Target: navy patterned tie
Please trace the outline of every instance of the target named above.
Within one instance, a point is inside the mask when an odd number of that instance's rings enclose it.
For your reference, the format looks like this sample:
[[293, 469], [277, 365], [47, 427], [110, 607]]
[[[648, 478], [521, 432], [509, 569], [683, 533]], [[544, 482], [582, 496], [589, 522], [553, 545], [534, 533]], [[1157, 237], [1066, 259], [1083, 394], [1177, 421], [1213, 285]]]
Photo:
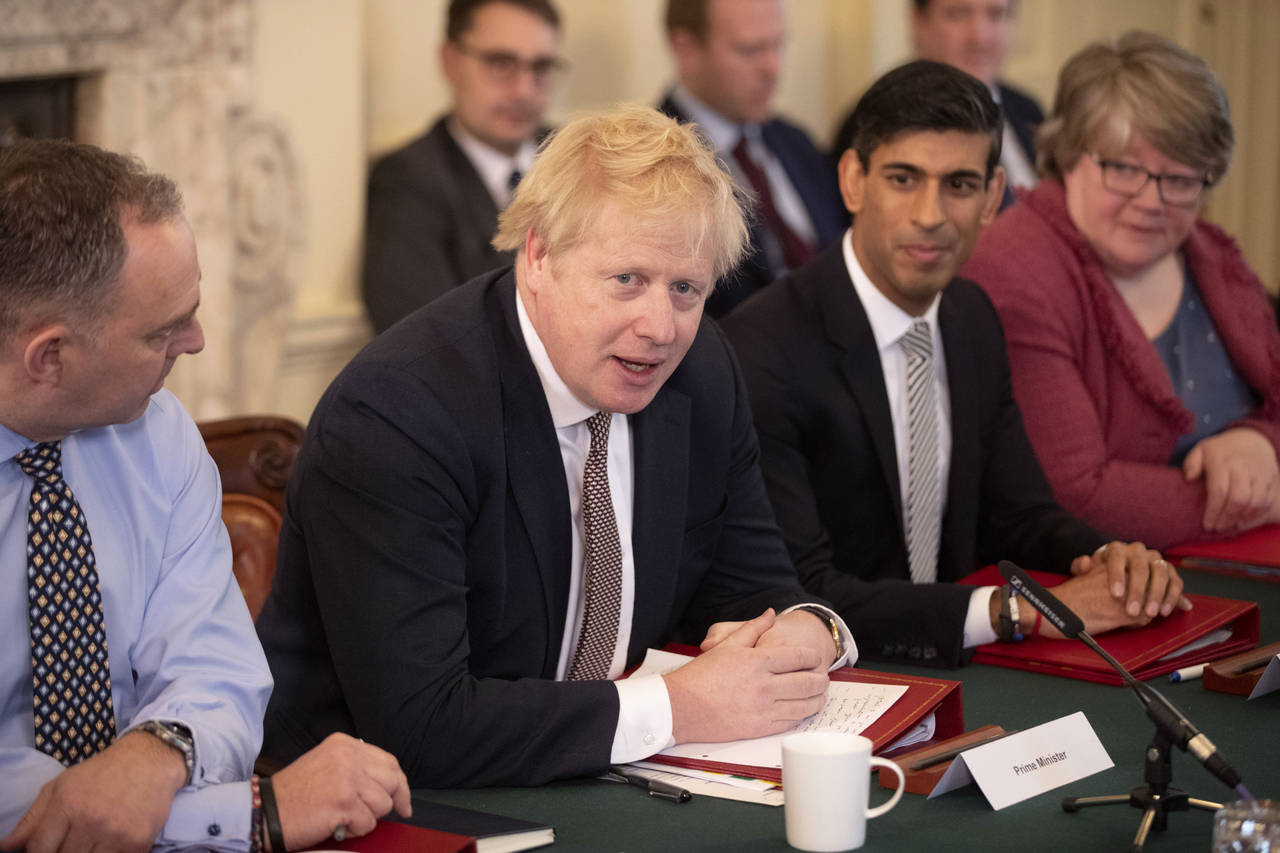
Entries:
[[60, 442], [54, 440], [22, 451], [14, 457], [25, 474], [34, 480], [27, 517], [28, 605], [33, 677], [34, 734], [36, 747], [67, 766], [73, 765], [108, 747], [116, 736], [102, 602], [90, 535], [84, 514], [62, 474]]
[[622, 553], [607, 475], [608, 439], [612, 413], [601, 411], [587, 419], [590, 436], [590, 448], [584, 468], [582, 496], [582, 509], [585, 540], [585, 605], [582, 625], [574, 657], [567, 676], [569, 680], [607, 679], [617, 641], [622, 583]]
[[907, 397], [909, 442], [907, 511], [906, 526], [910, 573], [913, 583], [928, 583], [936, 580], [940, 530], [940, 498], [938, 468], [936, 385], [932, 357], [933, 342], [931, 329], [927, 321], [915, 321], [900, 341], [907, 360]]

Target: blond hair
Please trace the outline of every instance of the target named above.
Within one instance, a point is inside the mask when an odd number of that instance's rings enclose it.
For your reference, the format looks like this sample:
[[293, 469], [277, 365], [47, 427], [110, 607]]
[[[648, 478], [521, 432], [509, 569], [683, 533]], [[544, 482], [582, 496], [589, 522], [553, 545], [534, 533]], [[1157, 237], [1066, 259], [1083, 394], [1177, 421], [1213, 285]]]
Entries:
[[1211, 183], [1218, 181], [1227, 170], [1234, 141], [1226, 94], [1205, 61], [1159, 35], [1131, 30], [1112, 43], [1092, 43], [1068, 60], [1062, 68], [1052, 117], [1040, 129], [1037, 141], [1039, 173], [1059, 180], [1089, 151], [1115, 157], [1125, 146], [1135, 130], [1165, 155], [1202, 172]]
[[501, 217], [493, 245], [500, 250], [522, 249], [528, 230], [538, 235], [553, 253], [570, 249], [580, 243], [589, 232], [603, 203], [612, 202], [635, 221], [636, 227], [669, 233], [682, 224], [688, 228], [691, 251], [699, 256], [709, 247], [715, 279], [720, 279], [740, 262], [749, 239], [741, 192], [692, 124], [682, 125], [646, 105], [628, 104], [577, 116], [544, 143], [535, 162]]

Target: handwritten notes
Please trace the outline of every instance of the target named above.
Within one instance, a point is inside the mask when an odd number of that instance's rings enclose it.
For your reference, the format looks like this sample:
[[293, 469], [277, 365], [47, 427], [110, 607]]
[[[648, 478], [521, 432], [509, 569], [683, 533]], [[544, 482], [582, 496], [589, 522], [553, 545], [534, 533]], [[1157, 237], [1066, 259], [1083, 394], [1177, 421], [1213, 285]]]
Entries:
[[[685, 743], [666, 749], [660, 754], [759, 767], [781, 768], [781, 739], [787, 735], [796, 732], [826, 730], [858, 734], [872, 724], [907, 691], [906, 685], [898, 685], [832, 681], [829, 686], [827, 704], [822, 711], [800, 722], [788, 732], [759, 738], [719, 743]], [[650, 649], [644, 662], [631, 677], [668, 673], [692, 659], [688, 656]]]

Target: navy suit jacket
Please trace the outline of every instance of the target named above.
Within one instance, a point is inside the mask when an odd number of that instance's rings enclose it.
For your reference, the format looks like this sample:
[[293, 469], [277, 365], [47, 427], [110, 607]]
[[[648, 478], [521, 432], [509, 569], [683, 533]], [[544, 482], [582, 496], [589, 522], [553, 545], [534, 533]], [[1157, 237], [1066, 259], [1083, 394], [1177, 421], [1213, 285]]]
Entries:
[[379, 160], [372, 168], [368, 189], [362, 295], [375, 331], [380, 332], [418, 308], [477, 275], [513, 262], [513, 253], [496, 251], [490, 244], [497, 228], [498, 208], [473, 165], [446, 128], [447, 115], [438, 119], [429, 132]]
[[[739, 308], [724, 324], [742, 362], [759, 436], [766, 486], [804, 587], [833, 603], [850, 627], [863, 655], [953, 666], [963, 662], [963, 625], [972, 589], [951, 584], [911, 585], [892, 419], [879, 354], [870, 325], [837, 245]], [[937, 578], [949, 582], [998, 559], [1010, 559], [1029, 568], [1066, 572], [1075, 557], [1093, 551], [1107, 539], [1057, 505], [1029, 443], [1013, 396], [1002, 328], [988, 296], [970, 281], [955, 278], [944, 290], [938, 315], [944, 347], [951, 404], [952, 447]]]
[[[763, 142], [779, 161], [804, 205], [814, 226], [818, 248], [822, 249], [838, 240], [847, 225], [847, 215], [838, 190], [837, 178], [829, 163], [801, 128], [775, 117], [761, 126]], [[762, 216], [756, 215], [750, 220], [751, 244], [749, 254], [740, 265], [720, 282], [707, 303], [707, 312], [716, 317], [723, 316], [754, 293], [768, 285], [785, 271], [771, 268], [763, 248], [766, 224]], [[680, 122], [691, 122], [668, 95], [657, 108]]]
[[[264, 756], [288, 762], [335, 730], [361, 737], [395, 754], [413, 787], [520, 785], [601, 772], [607, 767], [618, 714], [617, 689], [606, 681], [554, 682], [569, 598], [572, 524], [563, 464], [546, 398], [517, 323], [514, 274], [509, 268], [488, 273], [434, 301], [370, 343], [330, 386], [313, 415], [290, 482], [274, 586], [257, 624], [277, 684], [265, 720]], [[767, 502], [745, 388], [729, 344], [715, 323], [704, 319], [689, 353], [649, 406], [631, 417], [634, 457], [633, 546], [636, 590], [627, 663], [638, 663], [646, 649], [678, 639], [700, 641], [711, 622], [752, 618], [765, 610], [813, 600], [800, 586]]]

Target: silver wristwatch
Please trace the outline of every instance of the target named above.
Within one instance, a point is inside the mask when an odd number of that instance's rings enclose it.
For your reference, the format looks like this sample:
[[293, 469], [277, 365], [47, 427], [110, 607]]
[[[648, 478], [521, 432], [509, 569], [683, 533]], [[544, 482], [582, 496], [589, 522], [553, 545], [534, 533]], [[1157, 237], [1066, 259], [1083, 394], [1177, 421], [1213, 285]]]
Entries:
[[194, 740], [190, 730], [187, 726], [181, 724], [156, 720], [148, 720], [136, 726], [134, 730], [146, 732], [159, 739], [168, 746], [181, 754], [186, 770], [186, 779], [184, 783], [184, 787], [191, 784], [193, 780], [195, 761], [195, 751]]

